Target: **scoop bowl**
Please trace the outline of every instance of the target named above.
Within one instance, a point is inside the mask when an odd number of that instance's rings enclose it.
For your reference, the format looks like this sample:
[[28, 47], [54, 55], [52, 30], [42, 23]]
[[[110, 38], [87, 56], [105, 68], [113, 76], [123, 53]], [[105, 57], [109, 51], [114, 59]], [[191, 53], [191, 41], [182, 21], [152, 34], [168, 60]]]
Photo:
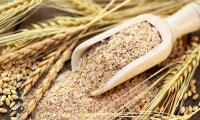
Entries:
[[[145, 21], [149, 23], [156, 28], [159, 33], [162, 40], [162, 42], [147, 52], [142, 56], [134, 60], [128, 64], [120, 70], [112, 77], [101, 87], [95, 90], [90, 92], [91, 96], [94, 96], [99, 95], [113, 88], [122, 83], [139, 74], [160, 63], [166, 59], [169, 55], [172, 49], [174, 39], [175, 40], [179, 37], [187, 33], [189, 33], [198, 30], [200, 27], [200, 7], [198, 2], [194, 2], [189, 4], [179, 11], [173, 15], [165, 19], [163, 19], [157, 16], [150, 14], [144, 14], [137, 17], [131, 19], [115, 27], [96, 36], [82, 43], [78, 46], [77, 46], [72, 55], [71, 66], [72, 64], [72, 70], [76, 69], [79, 65], [80, 58], [81, 58], [85, 51], [86, 51], [93, 45], [129, 27], [138, 23], [145, 22]], [[187, 17], [190, 16], [189, 18]]]

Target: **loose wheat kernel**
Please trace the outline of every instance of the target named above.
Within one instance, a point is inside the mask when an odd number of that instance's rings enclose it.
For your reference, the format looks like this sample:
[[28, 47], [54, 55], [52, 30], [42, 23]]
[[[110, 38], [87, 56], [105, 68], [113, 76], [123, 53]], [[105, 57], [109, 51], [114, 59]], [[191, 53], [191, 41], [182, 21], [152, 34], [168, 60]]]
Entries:
[[16, 95], [12, 95], [12, 98], [15, 100], [20, 98]]
[[16, 88], [20, 88], [22, 86], [22, 82], [18, 82], [16, 86]]
[[8, 87], [8, 83], [3, 83], [2, 88], [7, 88]]
[[189, 98], [190, 97], [192, 96], [192, 92], [189, 90], [187, 93]]
[[0, 79], [0, 87], [4, 86], [3, 85], [3, 81], [4, 80]]
[[0, 89], [0, 93], [3, 93], [3, 89], [1, 87]]
[[193, 109], [194, 113], [195, 112], [198, 110], [198, 106], [194, 106]]
[[194, 85], [196, 82], [195, 78], [194, 80], [193, 78], [191, 81], [191, 85], [192, 83]]
[[194, 94], [196, 95], [193, 95], [192, 99], [195, 100], [197, 100], [199, 96], [199, 94]]
[[6, 82], [10, 81], [11, 79], [8, 77], [3, 77], [3, 79], [2, 80]]
[[198, 91], [196, 91], [196, 87], [191, 87], [192, 94], [193, 92], [194, 94]]
[[10, 95], [11, 93], [10, 89], [6, 88], [4, 89], [3, 90], [3, 94], [6, 95]]
[[18, 118], [16, 117], [11, 117], [11, 120], [18, 120]]
[[10, 106], [10, 101], [7, 97], [5, 100], [6, 105], [9, 106]]
[[17, 95], [17, 92], [15, 90], [11, 90], [11, 92], [13, 95]]
[[186, 100], [188, 96], [188, 94], [186, 92], [183, 97], [183, 100]]
[[189, 107], [185, 107], [185, 111], [183, 115], [188, 115]]
[[4, 108], [0, 108], [0, 113], [7, 113], [7, 109]]
[[183, 114], [184, 114], [185, 110], [186, 110], [184, 106], [183, 105], [180, 109], [180, 113]]
[[191, 111], [193, 110], [191, 105], [189, 105], [188, 110], [189, 113], [193, 112]]
[[14, 111], [18, 109], [18, 105], [16, 105], [12, 107], [11, 110], [15, 110]]
[[17, 81], [20, 81], [21, 79], [21, 75], [20, 74], [16, 74]]
[[6, 95], [3, 95], [3, 97], [2, 95], [0, 99], [2, 102], [6, 99]]
[[8, 97], [10, 101], [14, 101], [14, 100], [11, 95], [8, 95]]
[[0, 106], [2, 106], [4, 104], [1, 100], [0, 102]]
[[18, 112], [14, 111], [12, 112], [11, 112], [10, 116], [12, 117], [16, 115], [17, 113]]
[[15, 102], [11, 102], [10, 107], [11, 109], [14, 105], [15, 106], [16, 103]]

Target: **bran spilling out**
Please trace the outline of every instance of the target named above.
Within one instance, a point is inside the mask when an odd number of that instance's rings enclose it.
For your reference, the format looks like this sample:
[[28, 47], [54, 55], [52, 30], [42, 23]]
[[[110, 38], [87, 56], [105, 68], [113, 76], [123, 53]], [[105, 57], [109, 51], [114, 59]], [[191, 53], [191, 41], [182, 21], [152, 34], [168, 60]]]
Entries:
[[115, 34], [108, 38], [94, 45], [88, 50], [84, 53], [80, 61], [80, 66], [74, 71], [79, 73], [82, 80], [84, 80], [80, 82], [84, 82], [85, 80], [89, 80], [88, 83], [90, 85], [89, 88], [85, 88], [89, 91], [94, 90], [102, 86], [106, 82], [115, 74], [121, 69], [134, 60], [143, 55], [153, 48], [158, 44], [161, 43], [161, 38], [156, 28], [147, 22], [142, 22], [129, 27], [122, 31], [116, 34]]
[[[76, 78], [79, 76], [78, 73], [75, 73], [70, 70], [67, 70], [62, 73], [59, 76], [52, 85], [50, 89], [45, 94], [43, 98], [39, 103], [36, 109], [30, 117], [30, 120], [36, 120], [40, 119], [45, 120], [70, 120], [89, 119], [93, 120], [96, 119], [101, 120], [110, 119], [116, 117], [114, 113], [119, 113], [123, 111], [121, 110], [126, 110], [126, 113], [136, 113], [140, 112], [144, 109], [146, 105], [148, 105], [151, 100], [158, 91], [154, 90], [148, 92], [148, 94], [144, 96], [141, 100], [137, 100], [134, 103], [133, 99], [146, 88], [151, 84], [148, 79], [145, 83], [144, 80], [149, 77], [149, 74], [152, 74], [156, 71], [150, 71], [143, 73], [124, 83], [116, 87], [109, 91], [104, 94], [97, 97], [90, 97], [84, 94], [84, 89], [87, 85], [88, 79], [84, 83], [80, 83], [80, 79]], [[162, 66], [166, 66], [168, 64], [173, 60], [181, 56], [185, 53], [185, 48], [184, 48], [182, 40], [175, 41], [176, 46], [171, 50], [174, 51], [170, 55], [169, 59], [163, 62]], [[32, 97], [30, 93], [25, 99], [25, 107], [26, 105]], [[34, 92], [33, 88], [30, 92]], [[125, 104], [127, 106], [124, 109]], [[178, 45], [178, 50], [177, 48]]]
[[[127, 112], [132, 113], [137, 113], [145, 109], [145, 108], [158, 91], [154, 90], [149, 92], [145, 95], [139, 100], [130, 102], [136, 96], [143, 90], [148, 87], [150, 81], [145, 81], [147, 82], [142, 83], [148, 76], [147, 74], [143, 74], [139, 76], [135, 77], [135, 78], [120, 85], [106, 93], [97, 97], [91, 97], [86, 95], [84, 89], [85, 83], [81, 84], [77, 84], [78, 80], [76, 75], [71, 71], [67, 70], [64, 74], [60, 75], [48, 92], [44, 96], [31, 116], [29, 120], [36, 120], [40, 119], [45, 120], [80, 120], [80, 119], [84, 120], [88, 119], [89, 120], [95, 120], [93, 119], [103, 120], [111, 118], [115, 118], [117, 114], [125, 115]], [[136, 88], [133, 90], [131, 89], [140, 84], [140, 87]], [[30, 100], [32, 96], [28, 96], [30, 97], [25, 99]], [[25, 104], [29, 103], [26, 100]], [[116, 115], [113, 113], [117, 112]], [[127, 104], [124, 108], [123, 106]]]

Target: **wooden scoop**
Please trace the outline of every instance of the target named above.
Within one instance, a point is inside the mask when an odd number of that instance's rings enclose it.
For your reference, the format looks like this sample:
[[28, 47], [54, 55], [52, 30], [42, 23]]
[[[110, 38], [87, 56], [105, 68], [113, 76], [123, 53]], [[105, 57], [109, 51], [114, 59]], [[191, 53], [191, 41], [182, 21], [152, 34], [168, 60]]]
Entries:
[[79, 67], [79, 62], [82, 55], [89, 47], [97, 43], [102, 40], [107, 38], [114, 34], [115, 34], [135, 24], [146, 21], [153, 25], [158, 31], [160, 34], [162, 41], [162, 42], [146, 53], [142, 56], [134, 60], [130, 63], [117, 72], [111, 79], [106, 82], [103, 86], [96, 90], [90, 93], [92, 96], [99, 95], [124, 82], [137, 75], [158, 64], [165, 60], [169, 55], [172, 49], [173, 43], [173, 41], [185, 34], [198, 30], [200, 27], [200, 1], [196, 1], [196, 2], [191, 3], [182, 8], [182, 9], [173, 15], [165, 19], [163, 19], [157, 16], [149, 14], [145, 14], [131, 19], [113, 28], [94, 37], [84, 42], [78, 46], [77, 46], [72, 55], [72, 59], [71, 63], [72, 65], [72, 69], [75, 69], [78, 65]]

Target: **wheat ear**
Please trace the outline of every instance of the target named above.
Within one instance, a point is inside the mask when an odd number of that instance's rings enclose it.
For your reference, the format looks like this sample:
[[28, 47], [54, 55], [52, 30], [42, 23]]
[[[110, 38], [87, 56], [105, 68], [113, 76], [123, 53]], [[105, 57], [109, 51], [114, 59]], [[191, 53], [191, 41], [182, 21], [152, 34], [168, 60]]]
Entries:
[[50, 86], [52, 81], [55, 80], [55, 79], [60, 71], [63, 67], [65, 63], [66, 60], [70, 59], [72, 52], [72, 51], [77, 43], [76, 40], [71, 46], [64, 51], [60, 57], [60, 58], [51, 68], [47, 76], [46, 77], [39, 86], [36, 90], [35, 95], [34, 93], [34, 98], [32, 99], [31, 100], [25, 108], [21, 116], [20, 115], [20, 120], [25, 120], [28, 116], [35, 108], [38, 102], [42, 97], [45, 92]]
[[9, 62], [13, 60], [18, 60], [23, 58], [27, 56], [35, 55], [37, 52], [37, 54], [43, 52], [51, 47], [55, 46], [61, 43], [70, 39], [70, 34], [65, 33], [61, 33], [61, 34], [54, 35], [53, 37], [49, 38], [46, 39], [40, 42], [38, 42], [34, 44], [30, 45], [19, 50], [13, 52], [7, 55], [3, 56], [0, 57], [0, 62], [1, 64], [5, 63], [4, 64]]
[[71, 41], [70, 41], [68, 42], [67, 42], [63, 45], [57, 50], [49, 55], [48, 54], [48, 58], [45, 58], [47, 59], [39, 63], [37, 70], [33, 72], [29, 78], [28, 79], [28, 80], [23, 83], [22, 87], [24, 87], [23, 91], [23, 95], [22, 96], [26, 95], [30, 90], [36, 83], [45, 71], [46, 73], [47, 71], [60, 56], [64, 50], [65, 50], [67, 46], [69, 46], [70, 43], [71, 45]]
[[46, 0], [18, 0], [11, 2], [4, 6], [1, 6], [0, 9], [0, 33], [2, 33], [11, 28], [15, 25], [21, 22], [27, 18], [27, 17], [31, 15], [29, 14], [28, 16], [28, 12], [29, 13], [34, 11], [31, 11], [43, 3]]
[[54, 28], [67, 27], [65, 28], [69, 27], [73, 27], [82, 25], [86, 24], [92, 20], [92, 17], [78, 17], [74, 18], [76, 17], [61, 16], [60, 17], [56, 17], [52, 19], [42, 22], [41, 22], [34, 24], [33, 24], [30, 26], [32, 27], [27, 30], [35, 29], [39, 29]]
[[70, 0], [64, 1], [66, 0], [61, 0], [53, 1], [55, 0], [51, 0], [47, 2], [46, 5], [60, 10], [74, 14], [85, 15], [94, 15], [98, 14], [101, 10], [101, 7], [97, 4], [95, 3], [91, 0], [86, 0], [88, 1], [82, 0]]
[[[154, 98], [149, 104], [146, 110], [147, 111], [153, 111], [158, 105], [162, 107], [163, 109], [164, 110], [160, 111], [162, 115], [165, 111], [166, 112], [170, 114], [174, 114], [176, 109], [177, 109], [182, 99], [184, 93], [186, 92], [193, 75], [199, 63], [200, 57], [200, 45], [199, 45], [197, 46], [186, 54], [186, 58], [181, 61], [175, 65], [175, 66], [170, 69], [170, 72], [167, 72], [163, 78], [162, 79], [161, 78], [159, 83], [163, 83], [163, 84], [157, 95]], [[143, 113], [136, 118], [139, 119], [143, 119], [148, 117], [147, 113]]]

